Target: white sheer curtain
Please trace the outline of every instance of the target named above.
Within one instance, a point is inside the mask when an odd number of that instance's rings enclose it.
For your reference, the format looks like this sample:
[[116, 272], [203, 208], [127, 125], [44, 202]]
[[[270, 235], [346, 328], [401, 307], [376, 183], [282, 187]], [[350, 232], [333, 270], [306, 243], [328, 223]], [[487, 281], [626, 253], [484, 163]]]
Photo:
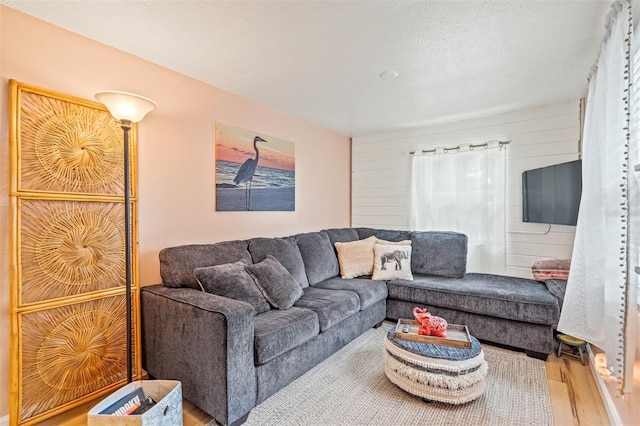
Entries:
[[558, 330], [585, 340], [606, 351], [607, 367], [619, 381], [619, 393], [630, 392], [632, 388], [632, 371], [635, 354], [635, 340], [627, 317], [632, 308], [635, 313], [635, 280], [629, 260], [629, 247], [633, 239], [629, 232], [629, 192], [637, 194], [636, 181], [632, 177], [629, 161], [630, 150], [629, 119], [629, 63], [631, 28], [631, 13], [628, 1], [616, 1], [607, 19], [607, 34], [601, 46], [597, 67], [590, 80], [584, 126], [583, 149], [583, 188], [570, 273]]
[[469, 237], [467, 271], [501, 274], [505, 272], [505, 149], [491, 148], [464, 152], [419, 156], [414, 156], [412, 167], [412, 218], [411, 229], [430, 231], [457, 231], [465, 234]]

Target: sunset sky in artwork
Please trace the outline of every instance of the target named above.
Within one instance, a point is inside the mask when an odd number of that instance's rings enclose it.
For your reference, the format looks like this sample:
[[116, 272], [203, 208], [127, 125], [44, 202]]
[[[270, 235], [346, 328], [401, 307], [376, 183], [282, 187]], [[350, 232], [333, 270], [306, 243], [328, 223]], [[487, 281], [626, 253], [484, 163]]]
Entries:
[[295, 162], [294, 143], [248, 130], [225, 124], [217, 123], [216, 128], [216, 160], [220, 160], [238, 163], [242, 163], [249, 158], [255, 158], [255, 152], [253, 148], [253, 141], [255, 136], [259, 136], [268, 143], [260, 142], [256, 145], [260, 153], [259, 158], [259, 166], [267, 167], [290, 171], [295, 171]]

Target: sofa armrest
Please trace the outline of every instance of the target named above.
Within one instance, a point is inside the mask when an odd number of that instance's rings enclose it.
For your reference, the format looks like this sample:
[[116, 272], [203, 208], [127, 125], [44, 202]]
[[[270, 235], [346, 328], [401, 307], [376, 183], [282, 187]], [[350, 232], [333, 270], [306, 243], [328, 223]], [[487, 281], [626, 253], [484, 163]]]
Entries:
[[144, 367], [152, 377], [181, 380], [184, 397], [212, 416], [221, 424], [229, 424], [247, 414], [256, 404], [257, 389], [254, 362], [254, 309], [250, 304], [187, 288], [170, 288], [163, 285], [154, 285], [141, 289], [143, 361]]
[[566, 290], [567, 280], [555, 279], [551, 279], [549, 280], [545, 280], [545, 284], [548, 290], [558, 299], [560, 310], [562, 309], [565, 294]]

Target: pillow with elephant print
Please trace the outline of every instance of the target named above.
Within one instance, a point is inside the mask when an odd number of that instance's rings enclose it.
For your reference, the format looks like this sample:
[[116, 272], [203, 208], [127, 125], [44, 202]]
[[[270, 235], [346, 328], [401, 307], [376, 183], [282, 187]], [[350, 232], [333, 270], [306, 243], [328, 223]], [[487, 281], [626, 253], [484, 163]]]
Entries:
[[411, 269], [411, 245], [386, 245], [376, 244], [374, 248], [374, 267], [372, 280], [387, 280], [396, 279], [413, 280]]

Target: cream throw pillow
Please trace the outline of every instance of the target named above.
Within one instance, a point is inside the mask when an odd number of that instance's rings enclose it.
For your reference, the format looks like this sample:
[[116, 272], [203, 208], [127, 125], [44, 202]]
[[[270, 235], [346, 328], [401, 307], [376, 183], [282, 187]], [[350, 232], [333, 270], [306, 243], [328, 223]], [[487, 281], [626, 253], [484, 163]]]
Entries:
[[335, 245], [337, 251], [340, 268], [341, 277], [347, 279], [365, 275], [371, 275], [373, 272], [374, 252], [374, 248], [376, 240], [375, 235], [365, 239], [351, 242], [336, 242]]
[[377, 280], [387, 280], [396, 279], [413, 280], [411, 269], [411, 245], [384, 245], [376, 244], [374, 250], [374, 269], [372, 279]]

